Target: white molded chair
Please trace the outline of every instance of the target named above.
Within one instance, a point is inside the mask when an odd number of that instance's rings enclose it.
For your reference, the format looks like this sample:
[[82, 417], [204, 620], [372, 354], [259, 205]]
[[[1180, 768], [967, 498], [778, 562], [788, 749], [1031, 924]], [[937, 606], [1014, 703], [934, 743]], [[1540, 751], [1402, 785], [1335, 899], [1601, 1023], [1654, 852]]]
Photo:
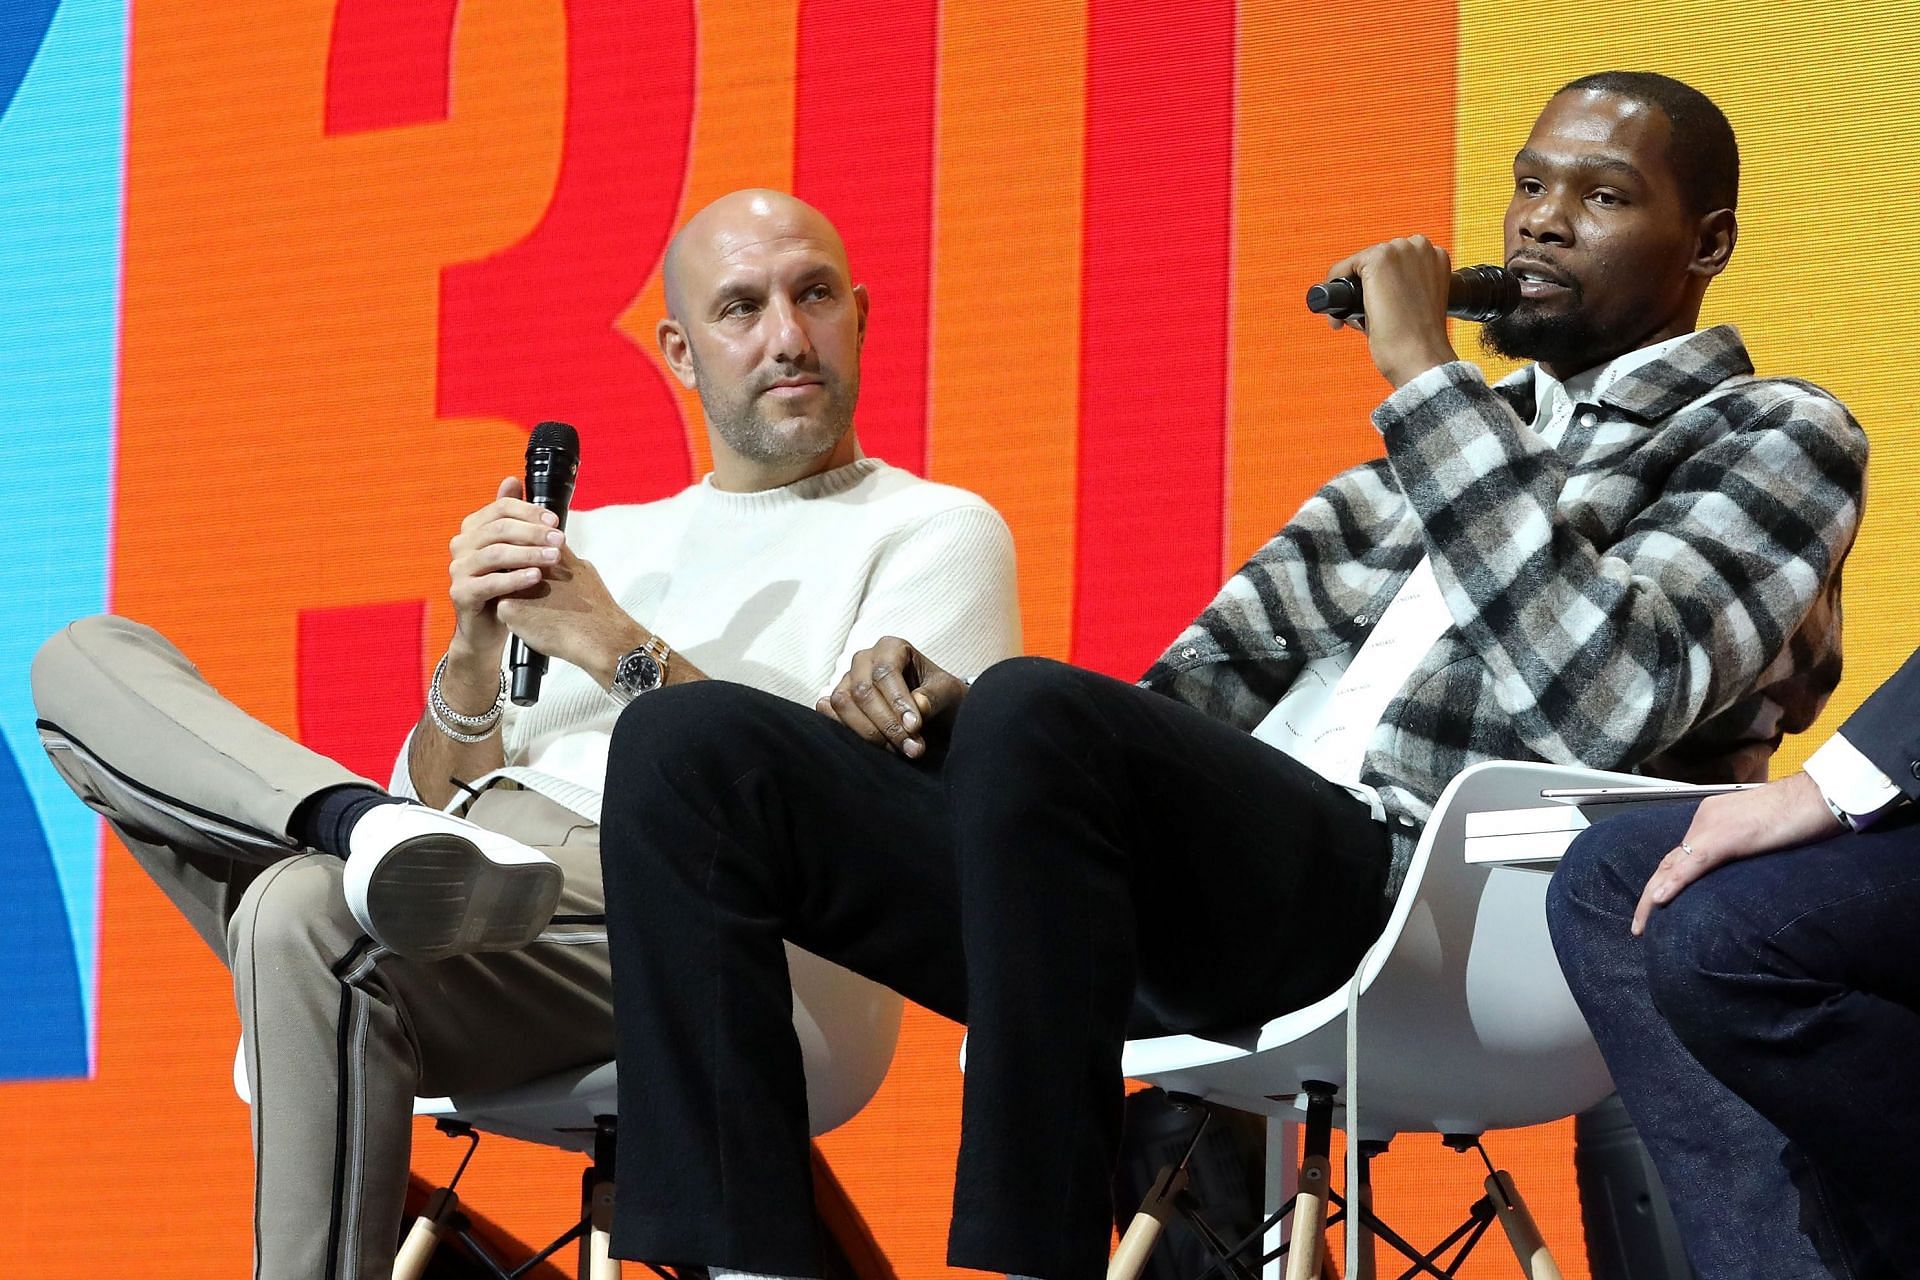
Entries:
[[[536, 1261], [578, 1239], [581, 1255], [578, 1274], [585, 1280], [617, 1280], [620, 1265], [607, 1252], [613, 1193], [614, 1120], [617, 1112], [615, 1063], [605, 1062], [572, 1069], [514, 1088], [468, 1096], [415, 1099], [414, 1115], [433, 1118], [444, 1131], [457, 1135], [485, 1132], [587, 1154], [592, 1159], [583, 1181], [581, 1220], [542, 1250]], [[794, 1024], [804, 1059], [811, 1133], [818, 1137], [851, 1119], [876, 1094], [890, 1067], [901, 1023], [902, 1001], [897, 993], [790, 945], [787, 950], [794, 995]], [[459, 1235], [470, 1250], [486, 1255], [467, 1230], [454, 1190], [465, 1160], [447, 1186], [436, 1191], [402, 1246], [393, 1271], [394, 1280], [418, 1280], [438, 1242], [449, 1234]], [[243, 1054], [235, 1056], [234, 1083], [242, 1099], [251, 1102]]]
[[[1540, 806], [1545, 788], [1674, 786], [1662, 780], [1582, 768], [1504, 761], [1478, 764], [1456, 777], [1439, 798], [1382, 935], [1348, 983], [1310, 1006], [1282, 1015], [1240, 1037], [1167, 1036], [1128, 1043], [1122, 1064], [1125, 1074], [1190, 1098], [1269, 1116], [1267, 1173], [1268, 1251], [1279, 1248], [1278, 1221], [1292, 1203], [1294, 1246], [1286, 1251], [1289, 1280], [1316, 1274], [1319, 1229], [1331, 1190], [1325, 1155], [1330, 1113], [1345, 1110], [1349, 1000], [1357, 1000], [1358, 1123], [1361, 1205], [1366, 1204], [1365, 1162], [1399, 1132], [1432, 1132], [1459, 1138], [1465, 1150], [1488, 1130], [1532, 1125], [1573, 1115], [1611, 1093], [1611, 1079], [1561, 974], [1547, 931], [1544, 900], [1549, 877], [1537, 870], [1466, 864], [1462, 852], [1469, 813]], [[1176, 1213], [1186, 1212], [1183, 1170], [1168, 1168], [1116, 1253], [1108, 1278], [1137, 1275], [1161, 1228]], [[1507, 1176], [1489, 1168], [1488, 1195], [1474, 1213], [1501, 1222], [1532, 1280], [1558, 1276]], [[1297, 1200], [1279, 1194], [1293, 1163], [1288, 1151], [1300, 1110], [1309, 1111]], [[1358, 1224], [1368, 1271], [1376, 1222], [1368, 1214]], [[1318, 1116], [1308, 1098], [1320, 1094]]]

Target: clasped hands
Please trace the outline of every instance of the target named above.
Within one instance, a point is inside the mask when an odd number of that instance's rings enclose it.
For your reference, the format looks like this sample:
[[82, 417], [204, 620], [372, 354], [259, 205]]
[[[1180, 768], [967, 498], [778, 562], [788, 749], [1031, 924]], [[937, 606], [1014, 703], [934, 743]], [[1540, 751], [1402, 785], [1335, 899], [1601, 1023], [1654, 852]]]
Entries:
[[945, 731], [967, 691], [967, 683], [945, 671], [905, 639], [889, 636], [855, 654], [846, 673], [831, 692], [815, 704], [818, 711], [848, 727], [866, 741], [914, 760], [926, 756], [932, 735]]
[[456, 611], [455, 635], [449, 650], [449, 674], [466, 677], [460, 683], [491, 691], [508, 634], [517, 635], [536, 651], [599, 675], [607, 674], [613, 660], [645, 640], [644, 632], [618, 605], [593, 566], [573, 553], [554, 513], [524, 500], [521, 480], [510, 476], [500, 483], [494, 500], [468, 516], [449, 544], [450, 595]]

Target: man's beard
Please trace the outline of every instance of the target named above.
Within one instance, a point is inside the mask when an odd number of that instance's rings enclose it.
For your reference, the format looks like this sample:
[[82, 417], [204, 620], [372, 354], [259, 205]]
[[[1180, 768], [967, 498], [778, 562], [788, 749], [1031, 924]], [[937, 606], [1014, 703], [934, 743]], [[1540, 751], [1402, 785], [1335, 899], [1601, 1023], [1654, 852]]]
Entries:
[[1631, 340], [1616, 326], [1599, 321], [1582, 307], [1584, 293], [1576, 281], [1570, 287], [1569, 307], [1560, 312], [1543, 312], [1529, 306], [1525, 300], [1516, 310], [1483, 325], [1479, 336], [1482, 348], [1497, 356], [1579, 369], [1597, 364], [1631, 345]]
[[735, 453], [755, 463], [781, 465], [812, 460], [830, 453], [851, 427], [858, 382], [849, 385], [825, 370], [820, 371], [825, 403], [804, 427], [794, 416], [770, 420], [763, 411], [767, 405], [758, 389], [722, 404], [704, 393], [708, 384], [696, 361], [705, 413], [723, 442]]

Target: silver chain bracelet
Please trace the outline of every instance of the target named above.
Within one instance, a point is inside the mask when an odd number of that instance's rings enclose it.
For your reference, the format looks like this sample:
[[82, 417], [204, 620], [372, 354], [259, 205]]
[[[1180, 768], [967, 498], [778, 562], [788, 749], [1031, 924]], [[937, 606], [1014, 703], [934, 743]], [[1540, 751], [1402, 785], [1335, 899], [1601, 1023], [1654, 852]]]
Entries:
[[430, 701], [428, 705], [428, 714], [435, 727], [443, 736], [457, 743], [470, 744], [482, 742], [493, 736], [499, 730], [497, 721], [480, 731], [470, 733], [462, 731], [447, 722], [438, 708]]
[[445, 699], [441, 687], [448, 660], [444, 654], [435, 669], [428, 691], [427, 710], [437, 729], [453, 741], [469, 744], [483, 741], [495, 732], [503, 715], [508, 695], [508, 681], [504, 671], [500, 672], [495, 701], [487, 711], [479, 715], [468, 715], [455, 711]]

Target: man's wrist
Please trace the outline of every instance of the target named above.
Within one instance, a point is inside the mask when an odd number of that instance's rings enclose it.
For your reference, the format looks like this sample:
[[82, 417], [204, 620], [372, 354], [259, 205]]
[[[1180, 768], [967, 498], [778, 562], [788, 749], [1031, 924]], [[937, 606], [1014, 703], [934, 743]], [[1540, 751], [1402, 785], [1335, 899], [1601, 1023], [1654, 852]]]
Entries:
[[1406, 423], [1410, 418], [1423, 422], [1436, 422], [1440, 420], [1433, 413], [1425, 411], [1429, 401], [1436, 395], [1468, 379], [1484, 387], [1483, 375], [1477, 365], [1457, 360], [1429, 368], [1390, 393], [1373, 412], [1370, 419], [1377, 430], [1385, 435], [1393, 425]]
[[1381, 364], [1381, 371], [1396, 391], [1429, 371], [1454, 362], [1460, 358], [1448, 342], [1444, 341], [1407, 354], [1391, 353]]
[[1798, 771], [1776, 782], [1773, 786], [1785, 803], [1779, 819], [1782, 831], [1790, 843], [1829, 836], [1838, 830], [1852, 830], [1853, 826], [1833, 804], [1813, 777], [1803, 771]]
[[508, 681], [505, 673], [496, 669], [494, 693], [490, 705], [483, 711], [471, 714], [459, 710], [447, 699], [445, 691], [448, 660], [444, 656], [435, 670], [428, 689], [427, 714], [436, 729], [447, 738], [461, 744], [473, 744], [485, 741], [499, 731], [508, 698]]
[[452, 710], [469, 715], [484, 714], [495, 702], [501, 675], [500, 657], [497, 653], [490, 658], [457, 644], [450, 645], [440, 670], [440, 694]]
[[622, 613], [619, 620], [593, 647], [591, 660], [582, 666], [602, 688], [611, 690], [620, 659], [646, 643], [653, 636], [650, 631]]

